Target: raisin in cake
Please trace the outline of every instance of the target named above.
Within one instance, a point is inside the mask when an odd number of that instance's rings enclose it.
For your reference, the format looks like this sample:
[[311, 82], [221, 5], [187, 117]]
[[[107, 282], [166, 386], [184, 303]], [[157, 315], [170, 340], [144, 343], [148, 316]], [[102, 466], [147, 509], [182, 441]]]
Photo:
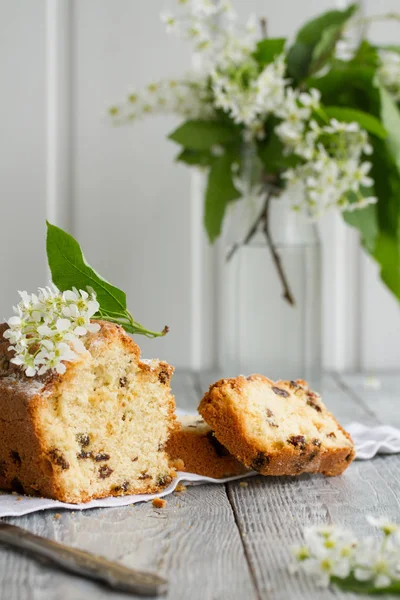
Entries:
[[183, 416], [178, 418], [179, 427], [172, 432], [167, 444], [166, 449], [174, 463], [179, 465], [178, 461], [182, 461], [181, 470], [213, 478], [221, 478], [241, 474], [248, 471], [245, 467], [235, 459], [217, 439], [211, 429], [200, 416]]
[[318, 394], [311, 391], [304, 380], [274, 382], [261, 375], [253, 375], [247, 378], [242, 376], [232, 379], [223, 379], [212, 385], [200, 403], [199, 412], [210, 426], [218, 439], [240, 462], [264, 475], [293, 475], [305, 472], [320, 472], [326, 475], [339, 475], [348, 467], [355, 455], [353, 443], [350, 437], [327, 410]]
[[157, 492], [170, 482], [175, 473], [171, 468], [165, 446], [170, 432], [175, 426], [175, 403], [170, 391], [171, 366], [161, 361], [141, 361], [139, 348], [121, 327], [100, 320], [100, 332], [82, 337], [87, 351], [77, 361], [66, 363], [67, 369], [63, 376], [52, 372], [41, 377], [27, 378], [20, 368], [9, 362], [13, 354], [7, 350], [9, 343], [2, 337], [7, 325], [0, 325], [0, 418], [1, 422], [0, 451], [0, 488], [30, 494], [36, 494], [72, 503], [86, 502], [94, 498], [127, 494]]

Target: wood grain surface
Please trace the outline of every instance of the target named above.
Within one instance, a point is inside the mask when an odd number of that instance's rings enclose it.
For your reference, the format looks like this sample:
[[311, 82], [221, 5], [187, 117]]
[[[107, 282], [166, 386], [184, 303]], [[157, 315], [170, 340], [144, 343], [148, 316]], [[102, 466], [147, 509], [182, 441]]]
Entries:
[[[302, 527], [313, 524], [336, 523], [352, 527], [359, 535], [369, 532], [365, 519], [366, 514], [383, 515], [400, 520], [400, 456], [382, 456], [369, 461], [355, 461], [343, 476], [335, 478], [306, 475], [296, 478], [271, 478], [255, 477], [246, 480], [248, 487], [236, 482], [225, 485], [205, 485], [188, 488], [185, 493], [176, 493], [168, 497], [166, 509], [154, 509], [150, 503], [120, 508], [77, 511], [44, 512], [7, 520], [38, 534], [80, 548], [92, 551], [135, 568], [154, 571], [170, 580], [169, 599], [189, 600], [289, 600], [352, 599], [357, 597], [331, 589], [321, 591], [308, 579], [289, 574], [290, 546], [301, 541]], [[0, 547], [0, 600], [78, 600], [124, 600], [128, 595], [114, 593], [96, 584], [49, 568], [4, 547]], [[400, 374], [380, 376], [381, 389], [372, 389], [363, 375], [325, 376], [322, 385], [324, 401], [343, 425], [356, 420], [370, 425], [388, 423], [400, 427]], [[178, 407], [194, 411], [202, 393], [218, 378], [218, 373], [177, 373], [174, 377], [174, 390]]]

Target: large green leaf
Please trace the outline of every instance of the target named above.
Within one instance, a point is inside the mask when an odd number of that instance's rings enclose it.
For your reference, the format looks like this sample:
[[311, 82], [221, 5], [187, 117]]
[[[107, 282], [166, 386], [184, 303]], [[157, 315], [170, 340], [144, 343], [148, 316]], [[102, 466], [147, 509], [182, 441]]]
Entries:
[[183, 146], [187, 149], [198, 150], [208, 150], [215, 145], [223, 145], [233, 141], [238, 138], [240, 134], [239, 129], [231, 125], [222, 123], [218, 121], [199, 120], [188, 120], [167, 137], [172, 140]]
[[336, 42], [340, 36], [344, 25], [354, 14], [357, 10], [358, 6], [353, 4], [344, 10], [331, 10], [310, 21], [303, 26], [298, 33], [295, 42], [288, 52], [288, 75], [293, 78], [296, 82], [300, 81], [312, 72], [318, 71], [333, 54]]
[[211, 165], [215, 159], [215, 158], [210, 151], [204, 150], [204, 151], [185, 148], [176, 158], [177, 161], [182, 162], [188, 165], [193, 166], [199, 166], [206, 167]]
[[375, 81], [376, 71], [374, 67], [339, 61], [335, 62], [328, 72], [322, 77], [311, 77], [305, 82], [308, 88], [316, 88], [320, 90], [324, 104], [342, 106], [348, 108], [354, 108], [368, 113], [380, 118], [380, 93]]
[[234, 159], [233, 154], [227, 153], [216, 159], [210, 170], [208, 180], [205, 201], [204, 223], [210, 242], [214, 242], [221, 232], [226, 209], [229, 203], [241, 197], [240, 193], [235, 187], [232, 178], [232, 163]]
[[321, 38], [322, 33], [326, 28], [334, 25], [341, 26], [346, 23], [347, 20], [354, 15], [358, 8], [358, 4], [353, 4], [344, 10], [332, 10], [328, 11], [306, 23], [299, 31], [296, 38], [297, 41], [315, 46]]
[[356, 122], [365, 130], [383, 139], [387, 136], [387, 133], [379, 119], [363, 111], [357, 109], [334, 106], [323, 107], [325, 112], [329, 117], [345, 122]]
[[126, 296], [124, 292], [112, 285], [98, 274], [93, 268], [89, 266], [84, 257], [79, 243], [70, 235], [61, 229], [47, 222], [47, 237], [46, 244], [48, 261], [53, 282], [61, 291], [70, 290], [74, 287], [85, 290], [90, 285], [96, 293], [98, 302], [103, 310], [120, 313], [126, 311]]
[[362, 40], [351, 62], [358, 65], [371, 66], [375, 68], [379, 65], [379, 61], [380, 62], [376, 47], [371, 44], [366, 40]]
[[377, 219], [377, 209], [376, 205], [368, 205], [367, 207], [357, 210], [343, 213], [344, 220], [350, 225], [358, 229], [361, 234], [361, 241], [364, 248], [371, 254], [373, 254], [375, 249], [377, 236], [378, 236], [379, 230]]
[[380, 101], [380, 113], [382, 124], [387, 132], [386, 139], [375, 138], [371, 139], [374, 151], [370, 159], [372, 163], [371, 175], [374, 180], [374, 192], [378, 199], [377, 204], [362, 211], [356, 211], [351, 214], [345, 214], [345, 220], [361, 231], [364, 248], [378, 261], [382, 280], [400, 301], [400, 113], [390, 96], [385, 89], [379, 87]]
[[398, 108], [388, 91], [382, 86], [380, 87], [381, 107], [381, 118], [388, 133], [387, 140], [387, 144], [398, 168], [400, 173], [400, 113]]
[[262, 67], [272, 62], [275, 58], [275, 57], [283, 52], [286, 40], [285, 38], [268, 38], [260, 41], [257, 46], [254, 56], [257, 61], [260, 65]]
[[379, 235], [376, 241], [374, 256], [381, 266], [381, 278], [387, 286], [400, 301], [400, 248], [399, 239], [382, 232]]
[[312, 59], [309, 68], [310, 72], [318, 72], [332, 57], [335, 51], [336, 45], [340, 38], [342, 33], [342, 26], [334, 24], [328, 27], [323, 31], [320, 39], [312, 51]]

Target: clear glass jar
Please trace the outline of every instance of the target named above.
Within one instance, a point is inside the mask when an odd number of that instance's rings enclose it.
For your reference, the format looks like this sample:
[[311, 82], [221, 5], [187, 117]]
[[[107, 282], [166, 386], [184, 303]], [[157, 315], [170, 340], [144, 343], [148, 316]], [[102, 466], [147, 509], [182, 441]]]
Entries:
[[[289, 200], [285, 195], [272, 198], [269, 203], [268, 220], [268, 229], [294, 304], [290, 304], [283, 296], [283, 284], [262, 224], [247, 245], [241, 244], [262, 209], [264, 199], [256, 198], [244, 198], [230, 207], [222, 242], [224, 256], [220, 264], [221, 282], [219, 314], [219, 361], [225, 377], [239, 374], [262, 373], [273, 379], [307, 379], [313, 386], [319, 386], [321, 371], [321, 253], [318, 232], [315, 224], [291, 208]], [[225, 257], [236, 248], [229, 260]]]

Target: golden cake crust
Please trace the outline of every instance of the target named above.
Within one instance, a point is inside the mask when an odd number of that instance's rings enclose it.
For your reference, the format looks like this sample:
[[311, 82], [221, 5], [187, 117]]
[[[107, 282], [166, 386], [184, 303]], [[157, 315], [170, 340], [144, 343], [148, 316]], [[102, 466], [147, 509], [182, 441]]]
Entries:
[[221, 445], [210, 428], [201, 417], [197, 416], [192, 417], [178, 417], [178, 427], [171, 434], [166, 447], [171, 458], [174, 462], [180, 459], [184, 462], [184, 466], [181, 470], [217, 479], [242, 474], [248, 470], [229, 453], [225, 447]]
[[[67, 370], [62, 376], [52, 371], [40, 377], [28, 378], [21, 369], [10, 362], [14, 352], [8, 350], [9, 342], [2, 336], [7, 328], [7, 324], [0, 324], [0, 422], [1, 426], [0, 447], [0, 489], [16, 491], [21, 494], [38, 495], [72, 503], [88, 502], [94, 498], [98, 498], [137, 493], [154, 493], [162, 490], [176, 474], [170, 465], [163, 480], [159, 481], [145, 477], [128, 488], [125, 481], [120, 484], [112, 483], [100, 492], [93, 494], [84, 489], [77, 492], [68, 489], [63, 477], [72, 466], [64, 454], [54, 447], [50, 447], [44, 435], [40, 413], [43, 408], [47, 410], [52, 402], [56, 406], [57, 399], [74, 379], [86, 358], [85, 354], [77, 361], [66, 363]], [[169, 391], [169, 384], [174, 368], [163, 361], [140, 361], [140, 348], [125, 332], [120, 326], [99, 320], [100, 332], [86, 335], [85, 345], [89, 354], [97, 351], [103, 353], [116, 344], [121, 345], [138, 369], [138, 374], [141, 384], [161, 387], [166, 386], [167, 395], [165, 413], [169, 431], [176, 427], [174, 397]], [[92, 459], [101, 476], [108, 477], [113, 471], [108, 465], [107, 458], [102, 459], [99, 453]], [[159, 451], [164, 453], [168, 465], [168, 458], [163, 447]], [[124, 406], [124, 401], [119, 401], [119, 405]]]
[[[253, 375], [247, 378], [242, 376], [231, 379], [223, 379], [213, 384], [200, 402], [199, 412], [215, 433], [216, 437], [240, 462], [264, 475], [296, 475], [307, 472], [319, 472], [330, 476], [339, 475], [349, 466], [355, 455], [354, 447], [350, 437], [322, 403], [318, 395], [311, 391], [304, 380], [275, 382], [262, 375]], [[325, 421], [337, 427], [336, 434], [333, 427], [328, 439], [322, 435], [315, 435], [315, 438], [308, 439], [299, 431], [295, 431], [283, 441], [276, 442], [272, 436], [250, 434], [251, 426], [256, 423], [256, 417], [248, 400], [250, 393], [262, 393], [273, 389], [285, 410], [285, 400], [290, 399], [296, 412], [296, 407], [305, 412], [310, 412], [310, 419], [314, 414], [319, 423]], [[276, 432], [279, 426], [266, 416], [271, 426], [271, 432]], [[335, 447], [333, 438], [342, 434], [344, 439]]]

